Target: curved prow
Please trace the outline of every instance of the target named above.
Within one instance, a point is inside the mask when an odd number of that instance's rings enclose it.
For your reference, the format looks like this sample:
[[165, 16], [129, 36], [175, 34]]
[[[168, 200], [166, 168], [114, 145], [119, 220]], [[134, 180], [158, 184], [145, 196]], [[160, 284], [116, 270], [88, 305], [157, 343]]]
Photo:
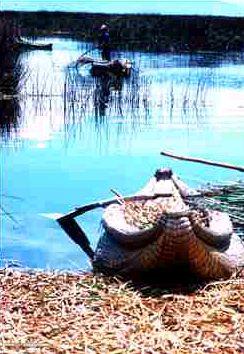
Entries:
[[81, 65], [93, 63], [94, 61], [94, 59], [93, 58], [89, 56], [81, 55], [77, 60], [77, 64], [83, 64]]

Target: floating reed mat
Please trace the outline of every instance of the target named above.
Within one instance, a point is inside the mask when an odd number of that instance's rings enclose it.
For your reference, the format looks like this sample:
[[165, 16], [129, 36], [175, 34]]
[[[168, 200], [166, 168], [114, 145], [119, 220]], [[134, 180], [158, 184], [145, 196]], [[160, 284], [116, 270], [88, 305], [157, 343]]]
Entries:
[[5, 354], [14, 353], [90, 353], [108, 353], [112, 354], [127, 353], [216, 353], [244, 353], [244, 279], [240, 274], [227, 281], [208, 284], [197, 290], [186, 295], [180, 292], [173, 291], [169, 292], [151, 290], [143, 293], [142, 289], [135, 290], [129, 283], [125, 283], [117, 279], [91, 274], [58, 273], [52, 272], [33, 272], [10, 270], [0, 270], [0, 317], [1, 329], [0, 352]]

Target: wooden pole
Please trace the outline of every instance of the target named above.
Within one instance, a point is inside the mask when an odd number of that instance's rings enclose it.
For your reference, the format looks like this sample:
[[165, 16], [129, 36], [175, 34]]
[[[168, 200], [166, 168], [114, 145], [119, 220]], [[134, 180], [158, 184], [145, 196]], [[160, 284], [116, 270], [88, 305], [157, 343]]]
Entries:
[[171, 152], [160, 152], [161, 155], [173, 158], [180, 160], [184, 160], [187, 161], [200, 163], [224, 168], [236, 170], [242, 172], [244, 172], [244, 167], [242, 166], [238, 166], [225, 163], [222, 163], [211, 161], [198, 158], [194, 158], [190, 157], [182, 156], [170, 153]]
[[[82, 229], [74, 219], [76, 217], [94, 209], [100, 207], [105, 207], [113, 203], [118, 202], [118, 196], [116, 199], [112, 199], [101, 201], [96, 202], [82, 206], [71, 212], [60, 217], [56, 220], [62, 228], [70, 237], [74, 242], [78, 244], [91, 260], [93, 259], [94, 253], [90, 245], [89, 239], [85, 233]], [[154, 199], [158, 197], [169, 197], [173, 195], [170, 193], [165, 194], [145, 195], [138, 195], [123, 197], [123, 201], [128, 200], [126, 201], [137, 200]]]
[[[58, 222], [62, 220], [67, 219], [65, 220], [71, 219], [83, 214], [88, 211], [90, 211], [96, 208], [102, 207], [103, 208], [113, 203], [118, 203], [118, 198], [114, 198], [112, 199], [105, 200], [103, 201], [99, 201], [89, 204], [83, 206], [75, 209], [75, 210], [68, 213], [64, 215], [57, 219]], [[155, 199], [159, 197], [171, 197], [173, 193], [162, 193], [164, 194], [146, 195], [139, 195], [127, 196], [123, 197], [124, 202], [125, 201], [133, 201], [146, 200]]]

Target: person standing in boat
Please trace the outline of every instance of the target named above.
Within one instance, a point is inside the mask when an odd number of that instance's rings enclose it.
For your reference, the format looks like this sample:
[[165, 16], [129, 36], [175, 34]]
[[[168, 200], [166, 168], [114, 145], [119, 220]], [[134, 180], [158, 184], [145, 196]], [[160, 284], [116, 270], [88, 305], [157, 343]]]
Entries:
[[111, 61], [111, 55], [110, 40], [109, 27], [105, 24], [103, 24], [100, 29], [100, 32], [98, 40], [99, 44], [99, 48], [101, 49], [101, 55], [103, 60]]

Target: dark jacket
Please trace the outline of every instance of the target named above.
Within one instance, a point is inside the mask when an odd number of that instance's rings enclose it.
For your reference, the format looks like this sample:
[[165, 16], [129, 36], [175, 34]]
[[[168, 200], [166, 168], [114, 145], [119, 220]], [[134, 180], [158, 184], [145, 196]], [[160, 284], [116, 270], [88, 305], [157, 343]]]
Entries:
[[109, 47], [110, 41], [110, 36], [108, 31], [106, 30], [107, 31], [102, 31], [99, 37], [99, 45], [101, 48], [108, 47]]

